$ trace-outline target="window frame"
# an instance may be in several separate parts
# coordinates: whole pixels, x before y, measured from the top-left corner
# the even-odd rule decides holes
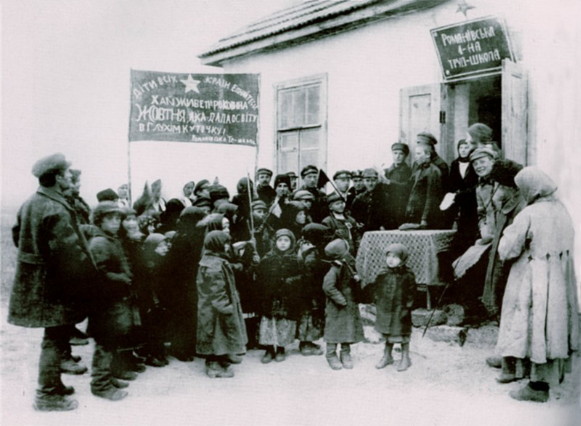
[[[299,133],[305,130],[316,129],[320,129],[319,152],[318,156],[320,163],[318,167],[326,170],[327,164],[327,126],[328,120],[327,109],[327,73],[323,73],[285,81],[274,84],[274,104],[275,108],[274,121],[274,141],[275,145],[273,162],[276,166],[276,174],[291,171],[289,170],[281,170],[280,146],[279,137],[282,134],[295,132]],[[319,98],[319,123],[292,127],[279,128],[279,124],[281,120],[281,111],[279,107],[279,93],[283,90],[295,88],[305,88],[316,84],[320,87]],[[308,164],[300,164],[301,151],[300,144],[300,137],[299,135],[298,159],[299,167],[298,174],[301,168]]]

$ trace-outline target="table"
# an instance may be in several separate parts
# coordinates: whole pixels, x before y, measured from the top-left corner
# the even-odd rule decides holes
[[[432,308],[428,286],[441,284],[438,277],[439,269],[437,254],[448,249],[456,232],[455,230],[422,230],[404,231],[394,230],[392,231],[374,231],[366,232],[361,241],[356,260],[357,271],[362,280],[363,285],[367,285],[373,281],[381,268],[385,267],[385,250],[390,244],[397,243],[403,244],[408,248],[409,254],[407,264],[414,273],[418,284],[426,285],[428,310]]]

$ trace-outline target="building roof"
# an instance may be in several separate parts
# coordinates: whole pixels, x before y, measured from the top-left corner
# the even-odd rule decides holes
[[[209,65],[219,65],[226,60],[260,51],[269,50],[303,42],[359,26],[368,22],[403,13],[434,6],[443,3],[449,0],[307,0],[297,5],[281,10],[248,25],[221,39],[215,44],[199,55],[203,63]]]

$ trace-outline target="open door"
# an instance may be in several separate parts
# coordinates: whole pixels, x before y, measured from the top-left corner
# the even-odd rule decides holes
[[[505,158],[513,160],[527,166],[527,131],[528,125],[527,121],[528,117],[527,110],[528,105],[527,100],[527,81],[526,74],[519,64],[515,63],[506,58],[502,62],[501,91],[502,89],[502,146]]]
[[[446,130],[445,121],[446,123],[447,93],[447,89],[445,84],[438,83],[427,85],[417,86],[402,88],[400,92],[400,141],[409,145],[412,149],[418,133],[426,131],[431,133],[437,138],[439,142],[436,149],[441,156],[446,159],[448,152]]]

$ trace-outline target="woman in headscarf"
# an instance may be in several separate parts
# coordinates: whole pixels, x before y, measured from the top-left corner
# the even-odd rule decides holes
[[[211,231],[204,238],[204,254],[200,262],[197,277],[198,303],[198,315],[196,352],[206,357],[206,374],[212,378],[220,378],[233,377],[234,373],[230,367],[232,357],[246,351],[247,337],[238,293],[236,289],[234,274],[228,260],[230,238],[228,234],[222,231]]]
[[[498,251],[501,261],[512,262],[503,301],[497,348],[508,368],[503,371],[504,383],[508,382],[506,374],[513,374],[516,381],[519,377],[518,364],[530,360],[530,382],[520,390],[509,392],[512,399],[545,402],[549,399],[549,387],[562,382],[565,373],[570,371],[572,352],[577,350],[579,345],[579,334],[577,292],[573,263],[574,227],[570,216],[563,204],[555,197],[556,185],[544,172],[535,167],[527,167],[516,175],[515,182],[527,204],[505,231],[499,243]]]
[[[197,207],[186,207],[182,212],[177,223],[177,231],[172,241],[172,246],[167,258],[168,267],[172,274],[172,281],[167,283],[166,293],[168,314],[170,323],[169,329],[170,352],[173,356],[182,361],[193,361],[195,353],[197,313],[197,298],[196,279],[198,267],[202,252],[205,229],[196,225],[206,216],[205,210]]]

